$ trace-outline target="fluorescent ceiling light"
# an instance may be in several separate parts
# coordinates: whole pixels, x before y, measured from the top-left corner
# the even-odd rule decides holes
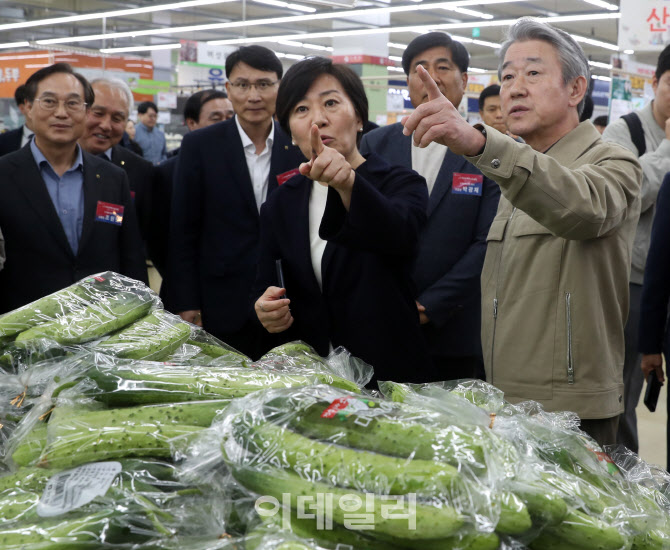
[[[477,11],[459,7],[452,8],[446,8],[452,11],[475,17],[486,19],[492,19],[495,17],[492,15]]]
[[[388,59],[398,62],[402,62],[402,57],[398,56],[388,56]]]
[[[610,81],[612,80],[611,77],[596,75],[592,75],[591,78],[594,79],[611,82]]]
[[[467,72],[478,73],[482,73],[491,72],[491,71],[484,69],[472,67],[469,67]]]
[[[446,9],[455,7],[524,2],[530,0],[462,0],[460,1],[444,2],[416,5],[390,6],[386,7],[325,12],[296,16],[274,17],[243,21],[232,21],[228,22],[153,29],[147,29],[123,32],[89,35],[40,40],[36,43],[43,45],[73,42],[78,42],[142,36],[157,36],[167,34],[181,33],[238,28],[247,28],[264,25],[276,25],[309,21],[324,20],[371,15],[408,12],[417,10]],[[424,26],[410,29],[420,34],[430,27]],[[476,22],[473,26],[484,26],[485,22]]]
[[[616,13],[605,13],[585,14],[579,15],[559,16],[555,16],[543,18],[536,18],[545,22],[550,23],[570,22],[583,21],[598,20],[619,19],[622,15],[618,12]]]
[[[401,49],[403,50],[407,48],[407,45],[396,43],[389,42],[388,41],[387,46],[391,48]]]
[[[635,53],[634,50],[630,49],[626,50],[624,50],[623,53],[626,54],[631,55]]]
[[[316,8],[301,5],[282,1],[278,0],[251,0],[257,3],[265,4],[274,6],[279,7],[310,13],[317,11]]]
[[[282,40],[278,40],[277,43],[284,45],[292,46],[297,47],[301,47],[306,49],[310,49],[322,51],[327,51],[332,52],[333,48],[332,47],[315,44],[305,43],[300,42],[296,41]]]
[[[600,7],[606,9],[613,11],[618,11],[619,7],[613,4],[606,2],[602,0],[584,0],[584,2]]]
[[[29,42],[25,41],[24,42],[4,43],[0,43],[0,49],[6,49],[23,47],[27,47],[30,45]]]
[[[600,41],[586,37],[578,35],[571,34],[570,36],[578,42],[582,42],[591,45],[596,46],[615,51],[619,51],[619,47],[617,45]]]
[[[53,18],[0,25],[0,31],[42,26],[50,26],[80,21],[106,18],[110,18],[148,13],[185,8],[218,4],[236,1],[238,0],[191,0],[181,2],[138,8],[119,10],[112,11]]]
[[[305,56],[296,54],[283,53],[279,52],[275,52],[276,56],[280,58],[284,58],[296,60],[301,60],[305,58]]]
[[[181,48],[181,43],[174,43],[172,44],[152,45],[142,46],[126,47],[110,48],[106,48],[100,49],[100,52],[105,53],[137,52],[145,51],[177,49]]]
[[[390,71],[395,72],[399,72],[404,73],[404,71],[402,68],[398,67],[391,66],[387,66],[387,69]]]
[[[589,60],[588,62],[591,66],[604,69],[611,70],[613,65],[609,64],[600,62],[591,61]]]

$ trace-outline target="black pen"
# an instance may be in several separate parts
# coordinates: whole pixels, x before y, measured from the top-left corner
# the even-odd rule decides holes
[[[283,270],[282,265],[282,261],[281,259],[277,259],[275,263],[276,263],[276,267],[277,279],[279,287],[285,289],[285,284]],[[280,298],[287,298],[286,291],[283,296]]]

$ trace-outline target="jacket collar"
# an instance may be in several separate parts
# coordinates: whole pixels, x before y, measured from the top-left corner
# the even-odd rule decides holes
[[[602,141],[602,137],[590,121],[584,121],[564,136],[549,149],[545,154],[557,160],[566,164],[572,163],[575,159],[581,157],[582,154],[594,146],[598,141]]]

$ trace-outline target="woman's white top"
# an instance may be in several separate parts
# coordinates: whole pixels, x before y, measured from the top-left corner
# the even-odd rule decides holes
[[[313,180],[309,203],[309,228],[311,259],[315,276],[321,289],[322,289],[322,261],[327,242],[319,236],[319,229],[326,207],[328,192],[328,187]]]

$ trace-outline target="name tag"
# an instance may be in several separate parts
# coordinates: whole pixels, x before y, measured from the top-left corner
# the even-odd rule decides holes
[[[287,172],[280,174],[276,176],[279,187],[280,186],[293,177],[300,174],[299,169],[296,168]]]
[[[460,194],[478,196],[482,196],[483,180],[483,175],[479,174],[454,173],[452,183],[452,193],[456,194]]]
[[[95,222],[96,221],[113,224],[121,227],[123,221],[124,207],[125,206],[99,201],[97,202]]]

